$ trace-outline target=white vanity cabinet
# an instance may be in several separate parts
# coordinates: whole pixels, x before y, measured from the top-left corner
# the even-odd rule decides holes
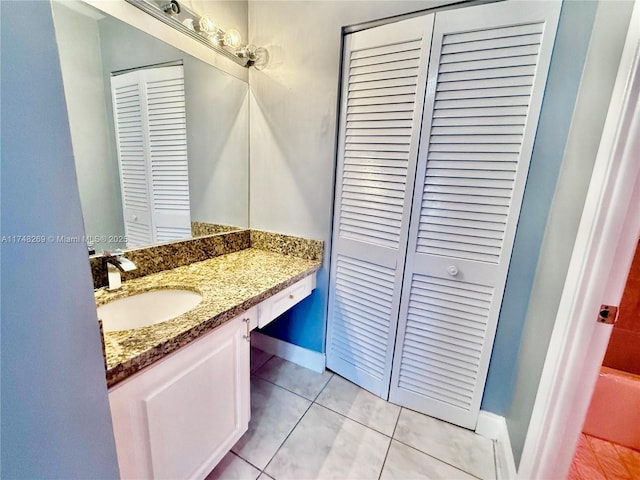
[[[122,479],[203,479],[232,447],[247,429],[250,416],[250,344],[247,337],[249,326],[257,324],[257,306],[189,344],[112,388],[109,395],[120,473]]]

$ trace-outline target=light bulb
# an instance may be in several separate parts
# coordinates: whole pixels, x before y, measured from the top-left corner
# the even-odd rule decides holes
[[[258,70],[262,70],[266,68],[268,64],[269,60],[269,53],[267,49],[263,47],[258,47],[253,50],[253,66]]]
[[[198,23],[198,31],[209,35],[214,34],[218,28],[214,21],[208,16],[204,14],[200,19]]]
[[[224,45],[234,48],[238,48],[241,44],[242,40],[241,34],[235,29],[230,29],[225,33],[224,40]]]
[[[195,31],[194,22],[192,18],[187,18],[182,22],[184,26],[190,30]]]

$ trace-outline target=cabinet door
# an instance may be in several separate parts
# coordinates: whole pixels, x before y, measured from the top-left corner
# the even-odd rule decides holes
[[[249,343],[246,338],[248,316],[243,316],[230,321],[110,390],[109,394],[120,472],[123,479],[135,478],[158,479],[203,479],[247,430],[250,412],[249,367]]]
[[[501,303],[560,10],[560,2],[528,2],[525,9],[520,2],[499,2],[492,4],[440,12],[436,15],[414,198],[390,398],[393,402],[469,428],[474,428],[481,401]]]
[[[327,338],[327,366],[357,384],[386,399],[388,393],[392,358],[407,237],[412,188],[417,156],[420,124],[426,81],[426,74],[433,15],[426,15],[354,33],[345,37],[338,161],[337,168]]]

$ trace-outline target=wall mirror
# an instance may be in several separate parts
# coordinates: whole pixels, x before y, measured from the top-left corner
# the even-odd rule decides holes
[[[53,0],[52,5],[87,242],[99,253],[105,250],[137,247],[219,232],[249,227],[248,87],[246,83],[83,2]],[[134,88],[121,81],[127,77],[139,78],[135,101],[131,99]],[[155,76],[155,72],[178,71],[183,78]],[[165,94],[153,96],[159,85],[163,86]]]

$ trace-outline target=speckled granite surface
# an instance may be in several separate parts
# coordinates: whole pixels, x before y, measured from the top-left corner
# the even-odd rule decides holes
[[[283,289],[318,270],[322,264],[318,261],[288,256],[256,248],[247,249],[150,275],[123,283],[122,288],[114,293],[102,288],[95,292],[97,305],[101,305],[129,295],[162,288],[182,288],[197,291],[203,296],[203,301],[194,309],[169,321],[139,329],[104,333],[107,367],[107,385],[112,386],[223,323],[231,319]]]
[[[191,221],[191,231],[193,237],[198,237],[217,234],[230,232],[244,229],[242,227],[226,225],[208,223],[204,222],[199,222]]]
[[[106,264],[101,257],[96,256],[89,258],[93,282],[94,289],[100,288],[106,286],[108,283],[107,269]]]
[[[125,256],[136,264],[137,269],[122,275],[123,281],[129,280],[222,255],[251,247],[282,254],[322,262],[323,254],[323,242],[304,238],[270,232],[255,230],[238,230],[230,232],[218,233],[207,236],[142,248],[126,250]],[[99,257],[91,257],[90,262],[95,289],[106,286],[108,282],[106,265],[103,259]],[[212,225],[199,222],[192,222],[192,227],[197,224],[201,226]]]
[[[322,261],[323,251],[323,242],[318,240],[314,240],[271,232],[256,230],[250,230],[251,240],[252,247],[274,252],[306,259]]]
[[[250,247],[250,235],[249,230],[237,231],[147,247],[125,250],[125,257],[137,265],[137,269],[122,275],[122,280],[125,281],[186,265],[222,255],[242,250]],[[90,259],[94,283],[94,289],[106,286],[108,282],[105,261],[98,257]]]

